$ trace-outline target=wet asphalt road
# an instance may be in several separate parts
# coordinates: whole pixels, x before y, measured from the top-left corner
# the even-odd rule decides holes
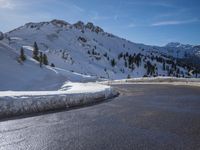
[[[171,150],[200,150],[200,88],[194,87],[189,87],[166,85],[119,85],[115,87],[121,92],[120,96],[111,100],[92,106],[66,111],[52,113],[31,117],[9,120],[0,122],[0,149],[5,150],[16,150],[20,149],[39,150],[94,150],[124,150],[141,149],[147,150],[151,149],[158,150],[164,149]]]

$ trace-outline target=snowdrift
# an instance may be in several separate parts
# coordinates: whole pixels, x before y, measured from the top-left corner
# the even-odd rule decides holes
[[[96,83],[66,83],[62,88],[61,90],[57,91],[8,91],[0,92],[0,118],[4,118],[6,117],[20,115],[33,113],[46,111],[58,109],[69,109],[73,107],[82,106],[88,104],[90,104],[102,101],[109,98],[116,96],[118,94],[110,87],[105,85],[101,85]]]

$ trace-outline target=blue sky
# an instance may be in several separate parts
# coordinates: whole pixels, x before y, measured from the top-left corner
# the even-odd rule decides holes
[[[187,44],[200,44],[200,0],[33,0],[0,0],[0,30],[4,32],[11,30],[28,22],[48,21],[54,19],[62,19],[70,23],[74,23],[80,20],[86,22],[90,21],[100,26],[106,31],[135,42],[156,45],[164,45],[169,42],[179,42]]]

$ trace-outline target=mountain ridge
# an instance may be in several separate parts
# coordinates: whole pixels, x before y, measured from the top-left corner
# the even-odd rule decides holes
[[[185,49],[176,42],[176,47],[168,46],[161,47],[135,43],[106,32],[101,28],[89,22],[85,24],[82,21],[72,24],[62,20],[57,20],[55,19],[49,22],[29,23],[4,34],[7,39],[7,44],[14,48],[19,52],[20,47],[24,47],[26,55],[31,57],[33,48],[33,43],[37,41],[40,51],[48,56],[50,63],[54,63],[57,67],[74,72],[87,75],[95,76],[99,78],[120,79],[130,77],[157,76],[171,76],[190,77],[189,72],[194,71],[196,72],[191,76],[198,76],[196,73],[198,69],[194,66],[190,64],[186,64],[180,60],[184,59],[187,51],[188,58],[195,55],[195,52],[199,52],[199,47],[194,48],[192,45],[191,49]]]
[[[34,28],[41,27],[43,25],[52,23],[53,24],[60,27],[75,27],[79,29],[87,28],[92,30],[93,28],[93,32],[96,28],[97,30],[99,29],[101,33],[102,32],[118,37],[120,36],[114,35],[112,33],[106,32],[100,27],[91,22],[83,23],[85,22],[81,21],[80,20],[75,23],[70,23],[65,21],[65,20],[58,19],[54,19],[50,21],[38,22],[32,22],[26,23],[23,25],[10,31],[4,33],[7,34],[5,33],[10,33],[25,26],[28,27]],[[179,42],[173,41],[168,43],[167,42],[164,46],[160,46],[155,44],[151,45],[152,44],[138,43],[136,44],[143,44],[149,46],[166,47],[193,47],[200,46],[200,44],[184,44]],[[134,42],[124,38],[121,39],[123,39],[134,43]],[[100,32],[98,31],[96,31],[98,32]]]

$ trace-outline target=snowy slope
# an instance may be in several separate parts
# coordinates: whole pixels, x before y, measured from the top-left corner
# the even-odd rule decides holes
[[[60,86],[59,84],[61,84],[65,79],[65,78],[55,73],[51,70],[46,68],[42,68],[38,67],[38,63],[31,59],[27,59],[26,63],[20,64],[17,60],[19,56],[18,55],[15,51],[2,42],[0,42],[0,66],[1,70],[0,75],[1,76],[0,80],[1,86],[0,85],[0,90],[10,90],[10,86],[13,89],[19,90],[22,89],[35,89],[42,90],[43,88],[48,89],[54,88]],[[47,87],[51,84],[52,87]]]
[[[68,71],[60,68],[52,68],[49,66],[44,66],[41,68],[39,67],[39,63],[31,58],[32,57],[27,56],[27,60],[24,62],[20,62],[19,59],[19,55],[17,51],[6,44],[8,42],[5,40],[1,41],[0,42],[0,90],[53,90],[58,89],[62,86],[64,82],[70,79],[70,80],[75,81],[82,81],[91,79],[91,77],[90,76],[86,76]]]
[[[174,58],[184,56],[186,49],[190,52],[191,46],[185,47],[175,44],[169,44],[164,47],[152,46],[134,43],[105,32],[101,28],[90,23],[84,24],[82,21],[75,24],[70,24],[64,21],[58,20],[54,20],[49,22],[29,23],[14,30],[7,33],[6,34],[8,38],[8,44],[19,51],[20,47],[24,47],[26,55],[32,56],[33,43],[36,41],[39,47],[39,49],[47,55],[50,63],[54,63],[56,67],[86,75],[95,76],[98,78],[103,78],[116,79],[127,78],[128,75],[132,77],[141,77],[147,74],[147,70],[145,67],[148,61],[157,68],[154,75],[168,76],[170,69],[166,70],[163,70],[163,61],[168,61],[167,60],[175,62]],[[190,71],[195,70],[196,69],[181,65],[177,65],[176,69],[179,68],[179,74],[174,72],[169,75],[173,76],[182,76],[186,77]],[[128,59],[129,55],[133,56],[134,55],[140,54],[141,62],[139,65],[133,64],[127,67]],[[112,58],[116,61],[116,65],[112,66],[111,63]],[[160,63],[155,57],[162,57],[163,60]],[[167,68],[171,68],[173,64],[167,64]],[[120,53],[124,55],[120,58],[118,57]],[[199,50],[196,48],[195,52]]]

